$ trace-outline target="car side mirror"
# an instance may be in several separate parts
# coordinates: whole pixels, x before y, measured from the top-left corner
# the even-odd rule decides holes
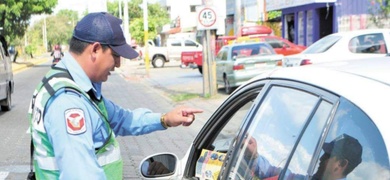
[[[178,161],[178,157],[173,154],[169,154],[163,153],[165,154],[159,154],[150,156],[141,161],[139,169],[140,169],[140,174],[144,177],[148,178],[159,177],[164,177],[172,175],[176,172],[176,165]]]

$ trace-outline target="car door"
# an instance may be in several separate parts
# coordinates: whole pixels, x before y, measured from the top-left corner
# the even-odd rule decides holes
[[[224,80],[224,74],[227,70],[227,66],[229,62],[228,61],[229,48],[227,47],[223,47],[218,53],[216,57],[216,69],[217,83],[219,84],[223,84]]]
[[[182,49],[184,45],[183,44],[182,40],[177,38],[178,39],[169,39],[167,43],[168,43],[167,49],[170,61],[171,60],[180,60]]]
[[[6,93],[7,89],[6,90],[7,80],[7,66],[6,61],[7,59],[4,48],[2,47],[4,47],[1,43],[0,48],[0,99],[4,99],[6,97]],[[0,42],[2,42],[1,40]]]
[[[246,118],[245,124],[238,135],[231,144],[232,145],[225,159],[225,163],[220,174],[220,179],[284,179],[324,179],[328,175],[332,173],[323,161],[340,154],[337,158],[344,157],[348,165],[344,172],[349,179],[386,179],[390,178],[389,158],[383,138],[372,120],[360,109],[346,99],[317,88],[293,82],[279,81],[271,81],[269,86],[263,89],[250,113]],[[341,146],[335,144],[342,139],[349,139],[356,143],[349,141]],[[333,150],[328,151],[331,145]]]
[[[320,141],[325,125],[337,103],[337,98],[335,95],[308,85],[289,81],[273,80],[264,88],[253,106],[249,115],[247,115],[243,126],[237,136],[231,144],[232,145],[225,159],[225,163],[220,174],[220,179],[276,179],[288,173],[293,172],[297,174],[301,173],[301,169],[293,169],[286,172],[285,167],[291,160],[291,154],[297,150],[304,155],[310,154],[297,147],[306,128],[311,128],[315,129],[311,135],[310,147],[315,147]],[[310,164],[310,158],[305,156],[299,162],[305,164]],[[315,121],[317,125],[311,125],[310,121]]]
[[[325,126],[326,131],[323,131],[323,138],[319,141],[317,145],[312,143],[311,137],[313,133],[316,133],[316,129],[311,127],[319,126],[316,121],[312,121],[304,133],[301,140],[297,146],[297,150],[292,155],[291,161],[286,167],[286,169],[298,169],[302,170],[300,173],[309,178],[324,178],[330,174],[328,170],[324,169],[323,161],[328,160],[324,158],[327,153],[326,146],[332,143],[342,142],[347,145],[336,149],[336,143],[331,153],[337,156],[342,156],[346,158],[348,163],[345,173],[348,179],[390,179],[390,173],[389,156],[387,152],[384,139],[372,119],[365,114],[362,110],[346,99],[341,97],[339,100],[334,116],[330,119],[329,124]],[[302,159],[312,159],[306,163],[302,163]],[[285,174],[284,179],[289,178]],[[306,154],[300,153],[305,151]],[[293,176],[293,173],[288,176]]]

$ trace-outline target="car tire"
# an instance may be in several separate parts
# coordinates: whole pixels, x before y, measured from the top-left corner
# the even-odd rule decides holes
[[[229,83],[226,77],[224,77],[224,89],[226,94],[230,94],[232,92],[232,88],[231,88]]]
[[[1,103],[1,110],[4,111],[10,111],[11,109],[12,104],[11,93],[10,87],[7,87],[7,92],[5,93],[7,93],[6,97],[7,95],[6,99],[2,100]]]
[[[157,57],[152,60],[152,64],[154,68],[160,68],[164,67],[165,61],[165,59],[163,57],[159,56]]]
[[[198,69],[201,75],[202,73],[203,75],[203,71],[202,66],[199,66],[198,64]]]

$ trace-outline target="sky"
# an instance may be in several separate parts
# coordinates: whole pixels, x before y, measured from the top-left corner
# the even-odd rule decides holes
[[[111,1],[110,2],[114,1],[118,2],[118,0],[58,0],[58,4],[57,5],[54,9],[54,14],[63,9],[68,9],[78,11],[80,19],[86,9],[90,8],[89,9],[88,11],[92,12],[101,11],[107,11],[105,6],[103,7],[107,1]],[[37,16],[33,16],[31,20],[32,24],[37,20],[43,18],[43,15],[35,15]],[[149,3],[154,3],[158,1],[159,0],[148,0]],[[127,0],[129,2],[132,0]],[[124,1],[126,1],[125,0],[121,0]]]

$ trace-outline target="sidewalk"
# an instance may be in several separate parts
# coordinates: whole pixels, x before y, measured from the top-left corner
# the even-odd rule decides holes
[[[19,72],[20,71],[28,67],[32,67],[32,66],[40,64],[48,61],[49,59],[50,58],[45,56],[47,55],[41,55],[43,56],[38,56],[32,59],[28,59],[26,60],[22,58],[17,58],[16,62],[12,62],[12,69],[13,73]]]
[[[121,62],[121,67],[116,70],[128,81],[138,82],[144,84],[149,88],[158,94],[162,96],[173,104],[178,105],[184,105],[196,108],[204,109],[204,113],[198,115],[201,117],[198,119],[202,119],[204,123],[228,96],[229,95],[223,94],[218,94],[214,97],[210,98],[199,97],[195,97],[187,100],[175,102],[169,97],[176,93],[180,94],[198,94],[203,91],[203,82],[180,83],[167,85],[161,82],[160,79],[152,78],[148,77],[145,72],[145,65],[140,65],[140,61],[132,61],[126,60]],[[180,63],[172,62],[177,64],[170,64],[170,66],[175,66],[179,67]],[[150,68],[153,69],[152,65]]]

